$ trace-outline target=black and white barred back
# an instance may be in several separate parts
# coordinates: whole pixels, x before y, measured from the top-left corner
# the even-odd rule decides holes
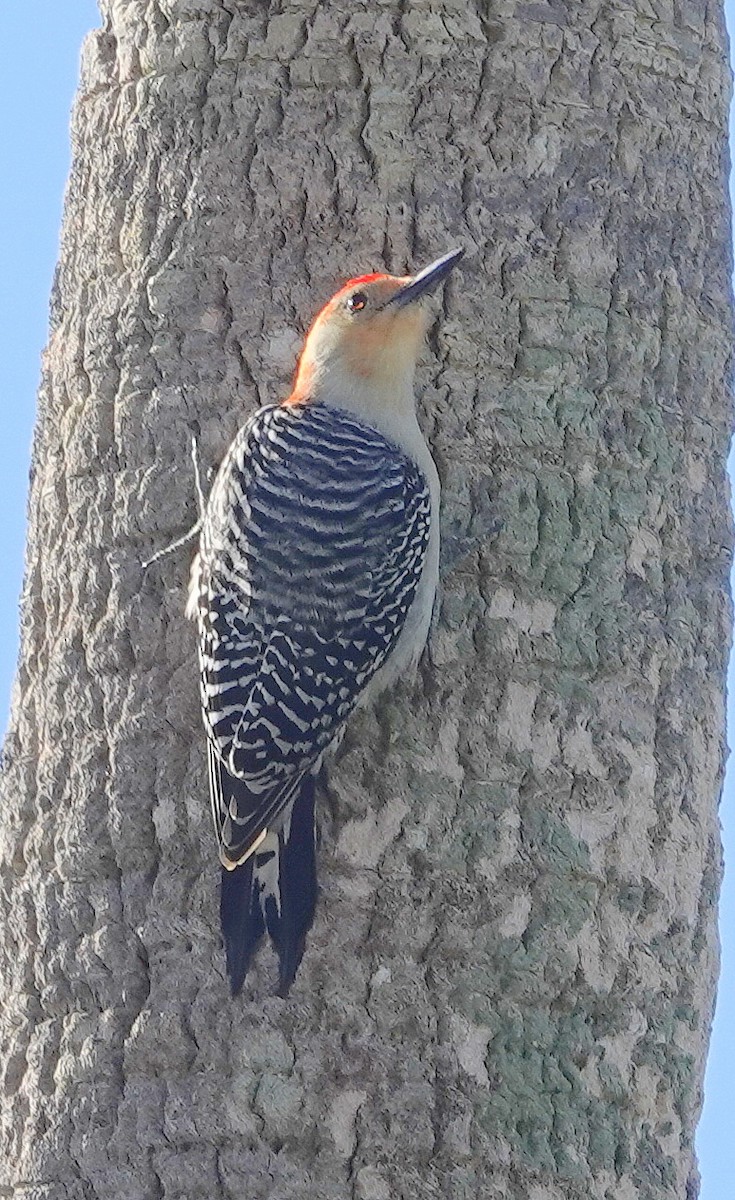
[[[385,437],[338,409],[320,404],[262,407],[239,432],[221,465],[207,506],[194,582],[200,637],[201,693],[209,751],[212,808],[223,864],[222,918],[232,988],[238,991],[254,950],[267,927],[281,959],[281,992],[287,991],[302,954],[316,896],[313,835],[313,776],[327,747],[337,738],[370,679],[385,662],[398,640],[423,570],[429,538],[431,510],[428,485],[419,468]],[[297,830],[311,845],[288,846]],[[278,832],[278,843],[263,839],[265,829]],[[296,877],[300,871],[315,876],[307,885]]]

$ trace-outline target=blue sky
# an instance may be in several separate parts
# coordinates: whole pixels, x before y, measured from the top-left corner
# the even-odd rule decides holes
[[[0,439],[0,551],[0,629],[0,728],[4,727],[17,649],[17,605],[22,569],[28,463],[41,351],[46,338],[48,298],[57,248],[63,189],[69,161],[68,115],[77,77],[79,48],[84,34],[100,22],[94,0],[23,0],[0,0],[0,162],[4,166],[0,199],[0,399],[3,435]],[[698,1137],[702,1183],[701,1200],[731,1200],[735,1194],[735,866],[727,877],[722,906],[723,972],[707,1077],[705,1110]],[[723,803],[727,863],[735,863],[735,762],[727,781]],[[726,9],[731,29],[735,28],[735,0],[727,0]],[[735,677],[731,669],[730,693],[735,698]]]

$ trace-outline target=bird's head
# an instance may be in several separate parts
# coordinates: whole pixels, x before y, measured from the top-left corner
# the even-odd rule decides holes
[[[299,362],[290,404],[321,400],[343,407],[372,410],[413,402],[413,375],[428,323],[428,314],[422,300],[445,279],[464,253],[461,248],[443,256],[414,276],[398,277],[385,274],[370,274],[351,279],[321,310],[310,329]]]

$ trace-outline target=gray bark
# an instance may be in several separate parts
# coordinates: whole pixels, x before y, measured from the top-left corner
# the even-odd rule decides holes
[[[38,1200],[498,1198],[533,1200],[681,1200],[697,1191],[693,1151],[717,965],[716,925],[730,547],[725,461],[731,417],[727,375],[731,341],[725,135],[729,80],[720,0],[633,0],[629,3],[402,0],[103,0],[104,29],[87,40],[73,130],[75,147],[34,451],[21,655],[4,767],[1,886],[2,1195]],[[273,960],[265,952],[241,1001],[227,996],[217,918],[218,872],[208,810],[193,628],[182,618],[190,555],[182,550],[144,572],[140,563],[196,519],[188,440],[194,431],[210,467],[254,405],[282,396],[308,319],[344,276],[383,265],[402,272],[459,243],[469,254],[450,285],[420,379],[421,410],[443,478],[445,534],[468,550],[446,575],[442,609],[420,677],[354,722],[322,808],[321,906],[290,1000],[272,998]]]

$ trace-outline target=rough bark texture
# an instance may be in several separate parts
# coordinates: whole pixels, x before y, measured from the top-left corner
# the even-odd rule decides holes
[[[727,385],[730,316],[725,131],[729,86],[720,0],[555,1],[419,0],[105,0],[104,29],[88,39],[74,127],[75,150],[35,444],[22,652],[4,772],[2,890],[2,1194],[31,1200],[392,1199],[681,1200],[697,1191],[692,1149],[717,966],[715,906],[721,864],[716,810],[723,764],[723,692],[729,621],[726,581],[731,542],[724,469],[731,413]],[[198,431],[204,462],[214,465],[247,412],[284,392],[307,320],[340,280],[357,269],[414,267],[458,243],[469,255],[449,288],[421,378],[421,408],[443,479],[445,532],[470,549],[446,576],[443,609],[419,680],[355,722],[322,807],[321,908],[290,1000],[272,998],[273,960],[265,953],[244,999],[228,1000],[217,921],[217,870],[207,802],[193,630],[182,618],[189,554],[182,550],[144,573],[140,562],[196,518],[188,439]]]

